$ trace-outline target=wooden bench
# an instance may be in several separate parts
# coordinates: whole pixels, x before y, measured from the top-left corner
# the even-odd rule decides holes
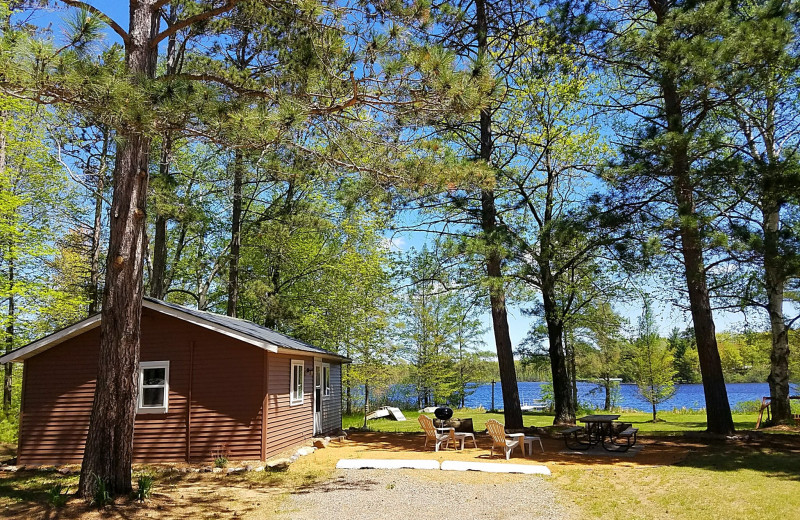
[[[617,439],[623,438],[625,439],[625,443],[614,441],[610,444],[610,448],[604,441],[603,446],[607,451],[616,451],[623,452],[628,450],[636,444],[637,438],[638,428],[629,427],[626,429],[616,434]]]
[[[585,428],[581,426],[574,426],[561,431],[560,433],[564,439],[566,448],[576,450],[585,449],[591,445],[584,439],[582,442],[577,435],[585,433]],[[571,439],[574,443],[570,444]]]

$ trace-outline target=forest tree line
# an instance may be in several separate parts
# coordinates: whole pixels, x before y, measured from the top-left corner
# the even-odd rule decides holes
[[[138,355],[142,295],[248,319],[352,358],[345,385],[384,386],[397,356],[413,366],[422,401],[436,400],[440,359],[449,362],[447,378],[461,385],[480,376],[482,315],[491,315],[491,355],[502,390],[506,427],[523,426],[517,384],[520,355],[546,360],[553,386],[554,424],[575,423],[575,381],[594,364],[609,375],[616,356],[602,352],[601,342],[580,337],[592,329],[599,339],[616,337],[614,308],[639,298],[642,286],[686,312],[692,326],[672,346],[684,376],[703,380],[709,432],[725,434],[734,430],[724,382],[750,365],[748,348],[717,333],[714,312],[742,311],[758,334],[769,334],[769,383],[775,421],[789,421],[790,331],[796,330],[800,281],[800,217],[798,1],[762,0],[741,4],[712,0],[541,1],[276,2],[223,0],[144,0],[111,6],[77,0],[0,2],[0,304],[6,352],[89,313],[102,312],[96,417],[90,423],[80,489],[88,497],[94,475],[118,493],[129,490],[134,411],[128,402]],[[513,304],[535,320],[524,345],[512,345],[508,314]],[[5,366],[4,413],[14,415],[13,386],[20,376]],[[425,245],[402,249],[396,239],[414,235]]]

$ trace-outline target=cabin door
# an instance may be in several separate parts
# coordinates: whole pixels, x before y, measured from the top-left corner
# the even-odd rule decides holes
[[[322,365],[320,361],[315,361],[314,370],[314,425],[313,432],[315,435],[322,432]]]

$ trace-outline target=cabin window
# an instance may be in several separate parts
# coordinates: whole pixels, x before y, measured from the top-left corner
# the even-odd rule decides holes
[[[151,362],[141,362],[139,368],[139,376],[138,380],[139,390],[137,413],[167,413],[168,409],[169,377],[169,361],[153,361]]]
[[[304,399],[304,362],[300,360],[291,360],[290,405],[302,404]]]
[[[322,386],[323,390],[323,394],[326,398],[331,395],[330,380],[330,364],[323,364],[323,381]]]

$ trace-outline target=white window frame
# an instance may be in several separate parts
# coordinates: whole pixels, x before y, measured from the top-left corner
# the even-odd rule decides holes
[[[147,362],[140,362],[138,374],[138,390],[137,413],[142,414],[165,414],[168,412],[169,394],[169,377],[170,361],[149,361]],[[144,406],[143,401],[143,393],[144,388],[162,388],[164,389],[164,399],[163,406]],[[145,369],[154,369],[157,368],[165,368],[165,380],[164,385],[148,385],[145,387],[143,377]]]
[[[289,391],[290,397],[290,405],[293,406],[303,404],[304,400],[305,361],[301,360],[291,360],[290,387]],[[300,393],[299,397],[295,394],[298,387],[296,377],[297,372],[296,367],[300,367],[299,374],[300,372]]]
[[[323,398],[327,398],[331,396],[330,377],[330,364],[326,363],[323,363],[322,368],[322,390]]]

